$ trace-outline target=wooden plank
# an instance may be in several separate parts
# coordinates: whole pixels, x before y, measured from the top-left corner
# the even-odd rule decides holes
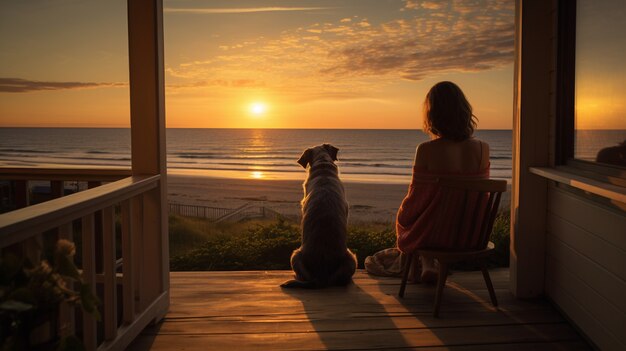
[[[143,220],[144,216],[143,207],[143,193],[131,199],[132,208],[131,217],[131,225],[134,231],[131,233],[132,247],[131,256],[133,268],[135,273],[134,275],[135,313],[141,313],[145,307],[141,300],[143,287],[142,282],[142,278],[140,272],[144,272],[143,259],[143,250],[142,246],[144,234]]]
[[[126,178],[119,181],[45,202],[6,213],[0,215],[0,247],[5,247],[23,241],[35,233],[45,231],[112,205],[136,195],[157,187],[160,176],[155,176],[139,176]]]
[[[518,325],[566,323],[562,316],[553,310],[526,310],[511,312],[485,310],[474,312],[457,312],[448,315],[443,318],[431,318],[431,310],[421,314],[408,313],[403,315],[390,313],[382,313],[378,316],[365,316],[352,314],[309,312],[286,315],[273,315],[221,316],[214,316],[202,317],[201,313],[197,315],[176,318],[168,315],[158,327],[147,328],[143,333],[144,335],[161,333],[170,334],[211,334],[246,333],[293,332],[306,332],[314,329],[319,332],[334,331],[374,330],[395,329],[421,329],[451,327],[486,326],[493,325]]]
[[[121,203],[121,226],[122,248],[122,254],[123,264],[122,268],[123,276],[122,280],[123,292],[123,323],[132,323],[135,318],[135,264],[132,234],[133,234],[133,226],[132,215],[133,209],[131,200],[126,200]]]
[[[18,168],[12,167],[2,167],[2,171],[0,174],[0,179],[11,180],[51,180],[66,181],[70,180],[75,181],[115,181],[127,177],[131,175],[130,169],[126,168],[98,168],[91,166],[91,168],[54,168],[32,167],[22,167]]]
[[[157,298],[142,312],[136,315],[135,323],[122,325],[118,330],[118,336],[115,340],[103,343],[99,348],[99,350],[124,350],[137,337],[144,327],[160,315],[162,310],[167,308],[169,305],[169,299],[168,292],[165,292]],[[133,346],[128,348],[129,351],[134,350]]]
[[[551,73],[555,63],[555,47],[552,38],[555,28],[556,18],[551,1],[523,1],[517,1],[515,16],[515,60],[513,133],[511,199],[511,238],[511,289],[516,296],[526,298],[541,296],[544,290],[543,274],[537,274],[544,271],[544,243],[546,202],[547,196],[547,181],[530,173],[529,167],[550,165],[553,102],[551,94],[554,78]]]
[[[480,327],[390,330],[342,331],[318,332],[314,330],[307,332],[285,333],[279,331],[272,333],[239,334],[235,333],[210,335],[202,334],[189,334],[185,336],[161,334],[150,338],[153,342],[150,350],[198,349],[209,344],[213,350],[232,348],[235,344],[237,350],[308,350],[331,349],[335,350],[376,349],[419,347],[431,347],[447,345],[464,345],[564,341],[579,341],[578,335],[567,324],[546,324],[536,328],[513,326],[509,325]]]
[[[549,255],[559,264],[563,267],[567,267],[567,271],[579,280],[581,286],[583,285],[594,291],[594,298],[601,297],[610,303],[606,308],[617,309],[623,313],[626,311],[626,299],[624,299],[624,293],[626,290],[626,282],[613,274],[601,266],[582,255],[565,243],[552,235],[547,235],[547,244],[550,248]],[[585,301],[588,303],[595,301],[584,298],[580,301]]]
[[[115,219],[114,212],[112,207],[108,207],[102,210],[102,236],[103,242],[102,249],[103,265],[104,287],[103,300],[104,336],[105,340],[112,340],[116,338],[117,332],[117,295],[116,272],[116,248]]]
[[[191,282],[197,283],[196,279],[211,281],[211,285],[222,278],[229,284],[243,281],[249,283],[251,281],[261,281],[267,279],[275,279],[275,283],[294,278],[292,271],[278,270],[275,271],[195,271],[171,272],[172,279],[176,279],[177,283],[183,283],[183,279],[192,279]],[[362,269],[358,269],[352,279],[360,285],[399,285],[400,281],[400,277],[383,277],[371,275],[366,272]],[[473,271],[467,272],[458,271],[452,273],[448,278],[448,282],[454,282],[465,286],[468,284],[484,287],[484,281],[482,275]],[[495,287],[500,288],[508,288],[509,274],[508,268],[490,269],[490,274]]]
[[[610,340],[618,340],[621,344],[626,345],[626,334],[623,333],[626,326],[626,313],[612,304],[600,293],[595,290],[573,274],[560,262],[555,258],[548,256],[548,260],[551,264],[548,268],[548,277],[553,283],[552,287],[550,291],[550,295],[559,305],[562,298],[563,293],[556,289],[560,289],[567,292],[568,298],[576,302],[578,307],[569,307],[577,309],[584,309],[589,318],[596,322],[593,323],[604,329],[603,338]],[[574,318],[574,322],[582,326],[586,322]],[[570,313],[570,309],[564,309],[564,313]],[[582,328],[583,332],[587,334],[589,330]],[[577,269],[574,265],[572,268]],[[594,339],[595,343],[599,343]]]
[[[551,187],[549,194],[549,211],[555,215],[562,218],[583,229],[590,233],[594,233],[598,238],[618,247],[623,250],[626,250],[626,220],[626,216],[620,215],[580,198],[580,197],[557,188]]]
[[[75,335],[75,308],[69,304],[63,303],[59,307],[59,336]],[[60,226],[58,230],[59,232],[59,239],[63,239],[73,241],[73,226],[71,222]],[[71,280],[66,280],[66,283],[69,289],[74,289],[74,284]]]
[[[548,267],[546,285],[547,292],[550,297],[570,319],[576,323],[577,327],[581,329],[588,338],[601,350],[622,350],[626,349],[626,345],[612,335],[608,331],[587,309],[585,305],[575,299],[567,289],[567,287],[560,286],[555,278],[557,274],[562,274],[554,271],[552,261],[552,256],[547,258],[550,264]],[[623,329],[621,334],[623,336]]]
[[[420,351],[491,351],[562,351],[569,351],[592,350],[589,345],[581,341],[565,341],[561,342],[529,343],[517,343],[513,344],[509,343],[504,344],[476,345],[460,345],[462,346],[447,345],[443,347],[432,347],[420,348]],[[390,348],[385,351],[397,351],[401,350],[405,351],[406,349],[398,349]]]
[[[558,342],[545,342],[537,343],[533,342],[513,343],[486,344],[466,345],[452,345],[429,347],[420,347],[419,351],[572,351],[593,350],[590,346],[584,342],[580,341],[562,341]],[[150,336],[139,336],[137,340],[128,348],[128,350],[139,351],[151,350],[155,340]],[[388,351],[406,351],[407,347],[397,348],[392,348],[386,347],[382,350]],[[381,350],[380,348],[363,348],[360,350]],[[183,350],[184,346],[178,348],[174,346],[171,350]],[[242,345],[237,344],[233,349],[239,350]],[[250,349],[245,346],[241,350]],[[154,350],[160,348],[157,344]],[[219,350],[219,348],[210,348],[213,350]]]
[[[573,173],[567,172],[553,168],[543,167],[530,167],[530,172],[545,178],[594,194],[623,203],[626,203],[626,191],[624,187],[619,186],[578,175]]]
[[[339,318],[346,315],[361,318],[379,317],[384,316],[393,317],[416,316],[424,317],[432,313],[432,305],[434,298],[427,303],[410,305],[363,303],[351,306],[353,295],[349,294],[350,298],[343,297],[340,303],[327,306],[323,300],[311,302],[305,302],[296,300],[270,301],[262,299],[255,303],[251,298],[244,302],[239,302],[207,298],[205,302],[189,303],[180,303],[174,298],[173,303],[177,306],[168,312],[168,318],[207,317],[242,318],[254,318],[258,315],[268,319],[301,318],[304,314],[317,318]],[[455,304],[446,302],[442,308],[442,314],[444,318],[461,313],[481,313],[488,312],[508,314],[513,314],[523,311],[550,311],[551,307],[545,302],[540,304],[527,302],[516,303],[502,300],[499,312],[489,305],[488,300],[482,303],[470,303]]]
[[[149,267],[149,269],[140,270],[141,274],[140,304],[142,309],[152,302],[158,296],[164,291],[163,273],[163,269],[167,270],[168,267],[162,267],[162,250],[161,233],[162,229],[160,220],[161,216],[161,207],[159,188],[155,188],[150,191],[143,194],[143,211],[142,240],[140,245],[142,252],[142,267]]]
[[[95,287],[96,283],[95,274],[96,276],[95,257],[95,238],[94,215],[93,213],[82,218],[82,250],[83,280],[85,284],[88,284],[93,294],[96,295]],[[92,351],[96,349],[97,336],[96,321],[93,316],[82,311],[83,327],[83,343],[87,351]]]
[[[163,323],[150,327],[130,345],[129,350],[172,350],[205,348],[208,344],[214,350],[233,349],[241,350],[256,349],[287,350],[334,349],[385,349],[418,347],[427,349],[510,350],[520,349],[547,350],[589,349],[577,334],[549,304],[543,301],[518,301],[504,289],[498,290],[501,306],[500,312],[492,308],[480,272],[465,272],[454,274],[456,281],[447,286],[442,318],[432,318],[432,302],[434,287],[426,285],[413,285],[406,299],[397,298],[398,278],[371,277],[361,271],[355,275],[355,283],[347,287],[339,287],[317,290],[283,290],[277,285],[292,275],[290,271],[268,271],[261,272],[172,272],[172,306]],[[494,270],[496,280],[506,288],[507,271]],[[469,288],[458,283],[458,280],[480,288]]]
[[[602,239],[595,234],[575,225],[567,220],[550,213],[548,215],[548,232],[555,237],[564,242],[580,254],[584,256],[620,278],[626,281],[626,251]]]

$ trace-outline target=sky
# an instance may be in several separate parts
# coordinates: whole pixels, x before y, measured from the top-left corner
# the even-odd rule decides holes
[[[419,129],[422,125],[422,103],[429,88],[438,81],[452,80],[462,88],[473,107],[481,129],[511,129],[513,108],[514,0],[460,0],[438,1],[396,0],[270,0],[264,1],[164,0],[166,119],[168,127],[203,128],[302,128]],[[33,0],[0,2],[0,126],[113,127],[129,126],[126,1]]]
[[[576,68],[576,129],[610,129],[615,128],[626,129],[626,67],[623,62],[626,57],[626,38],[623,34],[626,30],[626,5],[623,0],[605,0],[600,2],[591,0],[580,0],[577,9]]]

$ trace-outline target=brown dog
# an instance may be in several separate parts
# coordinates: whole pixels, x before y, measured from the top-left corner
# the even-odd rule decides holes
[[[338,169],[334,162],[337,158],[338,149],[330,144],[323,144],[306,150],[298,161],[304,168],[308,167],[308,176],[303,185],[304,191],[304,196],[301,202],[302,210],[302,243],[300,248],[295,250],[291,257],[291,264],[296,279],[283,283],[281,287],[319,288],[334,285],[344,285],[350,283],[357,266],[356,256],[346,247],[347,233],[348,204],[345,198],[344,189],[338,175]]]

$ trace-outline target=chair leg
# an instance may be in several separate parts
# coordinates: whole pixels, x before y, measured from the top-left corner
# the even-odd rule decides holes
[[[406,261],[403,268],[403,276],[400,288],[399,293],[398,292],[399,297],[404,297],[404,294],[408,277],[411,267],[413,259],[413,254],[409,254],[407,255],[406,256]]]
[[[445,286],[447,278],[448,272],[448,264],[440,262],[439,269],[439,274],[437,283],[437,287],[434,306],[433,317],[438,317],[441,303],[443,290]]]
[[[486,267],[483,266],[481,269],[484,279],[488,289],[489,293],[493,306],[497,308],[498,305],[495,293],[489,273]]]

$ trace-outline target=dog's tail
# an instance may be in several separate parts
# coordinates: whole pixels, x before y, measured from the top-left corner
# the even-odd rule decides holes
[[[319,287],[315,282],[311,281],[290,280],[281,284],[280,287],[285,288],[296,288],[311,289],[315,289]]]

